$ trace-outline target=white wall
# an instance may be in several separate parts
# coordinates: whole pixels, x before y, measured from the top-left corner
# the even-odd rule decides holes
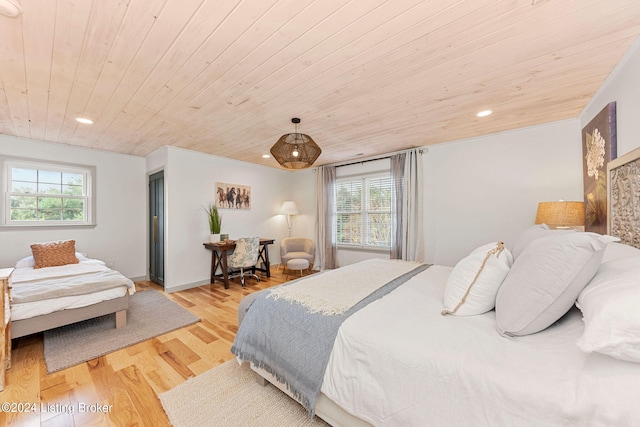
[[[534,223],[538,202],[557,200],[582,200],[582,166],[580,129],[578,120],[574,119],[471,139],[433,146],[423,155],[425,196],[425,262],[452,265],[480,245],[494,241],[504,241],[509,249],[523,230]]]
[[[638,38],[584,110],[579,116],[582,129],[610,102],[616,101],[617,133],[617,149],[618,157],[625,154],[640,146],[640,38]]]
[[[617,151],[620,156],[640,146],[640,38],[638,38],[581,114],[576,119],[435,146],[431,146],[425,158],[425,220],[426,262],[452,265],[477,246],[495,240],[504,240],[509,248],[523,229],[534,222],[537,201],[562,199],[569,200],[583,200],[581,130],[608,102],[617,101]]]
[[[0,155],[23,157],[48,161],[65,162],[95,166],[96,170],[97,225],[93,228],[0,230],[0,267],[13,266],[17,260],[31,254],[30,243],[67,239],[75,239],[77,249],[91,257],[114,262],[114,267],[127,277],[140,278],[146,276],[145,233],[145,198],[146,190],[144,158],[113,153],[97,150],[74,147],[69,145],[48,143],[22,138],[0,135]]]
[[[293,188],[293,198],[296,202],[302,215],[296,216],[292,230],[292,236],[309,238],[316,241],[315,206],[316,173],[314,168],[294,172],[294,178],[290,181]],[[338,266],[349,265],[365,259],[378,258],[389,259],[389,251],[349,249],[338,249],[336,256]],[[389,159],[366,162],[343,166],[336,169],[336,176],[341,177],[374,172],[389,169],[390,165]]]
[[[425,262],[452,265],[477,247],[489,242],[503,240],[510,248],[523,230],[534,223],[538,202],[556,200],[583,200],[581,140],[580,124],[577,118],[518,130],[431,146],[422,157],[424,168],[424,186]],[[367,258],[381,257],[388,258],[388,254],[373,252],[341,251],[338,265],[346,265]],[[345,173],[357,173],[360,164],[341,171]]]
[[[288,177],[289,185],[291,189],[291,200],[295,201],[300,213],[294,217],[291,234],[294,237],[304,237],[309,238],[315,241],[316,195],[316,172],[314,168],[297,171],[290,171]]]
[[[167,153],[154,154],[149,157],[150,173],[164,168],[164,176],[166,200],[165,221],[165,290],[171,292],[209,283],[211,253],[202,246],[209,238],[208,220],[202,207],[215,200],[216,182],[220,182],[251,186],[252,205],[250,210],[221,209],[222,221],[221,233],[229,234],[231,239],[246,236],[257,236],[276,239],[275,244],[269,247],[270,262],[279,263],[279,241],[288,234],[285,218],[278,213],[282,202],[293,198],[291,181],[294,175],[290,172],[176,148],[162,148]]]

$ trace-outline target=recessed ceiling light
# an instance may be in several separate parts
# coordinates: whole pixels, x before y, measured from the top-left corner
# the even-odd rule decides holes
[[[262,158],[266,158],[265,159],[272,157],[271,156],[267,154],[263,154],[262,157]]]
[[[492,112],[491,110],[485,110],[477,113],[477,117],[485,117],[493,113]]]
[[[85,118],[80,117],[76,118],[76,121],[83,124],[91,124],[95,123],[91,120],[86,118]]]

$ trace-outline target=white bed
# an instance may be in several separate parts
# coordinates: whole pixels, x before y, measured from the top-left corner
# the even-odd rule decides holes
[[[363,267],[357,264],[282,285],[277,291],[265,290],[242,299],[239,309],[239,328],[232,350],[241,362],[249,362],[256,372],[334,426],[378,425],[384,426],[637,426],[640,422],[640,254],[640,193],[640,149],[609,164],[609,230],[621,238],[566,230],[550,230],[544,223],[527,229],[509,250],[499,241],[479,247],[452,268],[435,265],[398,284],[374,285],[370,296],[350,307],[344,319],[337,319],[333,313],[316,313],[318,296],[337,306],[332,293],[322,291],[323,283],[336,283],[334,276],[342,270],[351,275],[339,287],[362,286],[352,273]],[[378,274],[391,268],[388,260],[379,260],[379,265],[366,264],[366,282],[372,282]],[[313,279],[313,287],[304,285]]]
[[[452,267],[431,266],[391,292],[350,316],[339,328],[324,376],[315,413],[335,426],[367,425],[386,426],[442,425],[533,426],[597,425],[634,426],[640,418],[640,363],[615,359],[609,355],[582,351],[577,344],[585,329],[580,310],[575,307],[550,327],[538,333],[516,337],[504,337],[497,332],[495,310],[477,316],[441,316],[445,286]],[[287,388],[266,371],[252,366],[256,372],[286,392]],[[629,247],[627,254],[635,255],[640,267],[640,251]],[[607,262],[616,257],[604,255]],[[619,251],[621,244],[612,244]],[[249,300],[240,307],[247,308]]]
[[[386,297],[371,304],[348,319],[339,331],[324,379],[322,392],[345,410],[375,425],[433,425],[532,425],[599,425],[632,426],[640,420],[640,364],[613,359],[608,355],[583,353],[576,344],[584,329],[579,310],[574,309],[550,328],[536,334],[508,339],[495,332],[495,311],[476,316],[445,317],[440,314],[445,281],[452,268],[433,266]]]
[[[12,329],[12,339],[83,320],[111,313],[117,313],[117,326],[120,327],[126,324],[126,310],[128,306],[128,296],[135,292],[135,284],[118,272],[107,267],[103,261],[88,258],[78,253],[79,263],[34,269],[31,256],[17,262],[12,278],[12,303],[11,307]]]

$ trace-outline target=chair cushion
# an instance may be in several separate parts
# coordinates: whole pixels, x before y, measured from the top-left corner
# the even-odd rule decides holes
[[[308,239],[304,239],[300,238],[301,239],[295,239],[290,240],[285,243],[286,249],[289,251],[304,251],[307,240]]]
[[[292,237],[288,238],[284,238],[281,242],[280,247],[280,256],[289,256],[288,260],[292,258],[288,255],[292,252],[305,253],[311,256],[315,256],[315,246],[312,240],[307,238],[300,238]]]
[[[287,267],[292,270],[300,270],[305,269],[309,267],[309,261],[305,259],[292,259],[287,262]]]
[[[234,268],[247,267],[251,267],[256,264],[259,254],[259,237],[253,237],[251,238],[239,238],[236,243],[236,246],[233,253],[228,258],[228,266]]]
[[[282,258],[285,259],[289,260],[296,259],[305,259],[311,261],[315,258],[311,255],[305,252],[289,252]]]

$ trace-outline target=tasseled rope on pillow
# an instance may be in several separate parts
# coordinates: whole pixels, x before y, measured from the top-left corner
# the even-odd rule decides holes
[[[498,242],[495,248],[488,251],[479,269],[471,283],[467,289],[464,295],[453,311],[444,310],[440,313],[444,316],[448,314],[455,314],[460,307],[465,303],[468,296],[473,286],[476,282],[490,256],[495,254],[497,259],[504,248],[504,242]]]

